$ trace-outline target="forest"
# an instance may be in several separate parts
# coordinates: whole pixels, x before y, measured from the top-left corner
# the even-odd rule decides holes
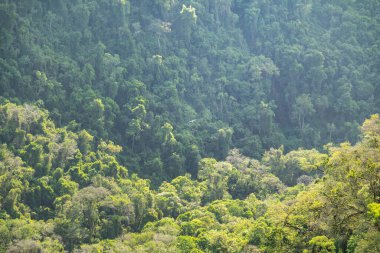
[[[0,0],[0,253],[110,252],[167,253],[235,252],[252,253],[290,252],[301,253],[380,253],[380,2],[376,0],[62,0]]]

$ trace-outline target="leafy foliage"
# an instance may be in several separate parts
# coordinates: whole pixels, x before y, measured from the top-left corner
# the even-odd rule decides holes
[[[244,0],[68,0],[56,1],[28,0],[16,1],[0,0],[0,252],[299,252],[380,252],[380,119],[377,113],[380,109],[379,2],[374,0],[356,1],[294,0],[288,1]]]
[[[150,178],[157,187],[164,180],[170,180],[187,172],[195,176],[199,156],[225,159],[230,148],[239,148],[243,154],[259,159],[267,149],[284,146],[286,151],[298,148],[320,148],[328,141],[357,141],[359,123],[371,114],[379,112],[379,42],[378,2],[374,1],[356,2],[329,2],[317,0],[281,2],[238,0],[194,0],[190,1],[158,0],[65,1],[58,2],[34,0],[30,1],[0,1],[1,23],[0,39],[1,97],[17,103],[33,103],[49,110],[51,118],[60,126],[76,123],[76,127],[85,128],[94,138],[106,138],[123,146],[122,163],[133,171]],[[163,132],[168,125],[172,126],[170,144]]]
[[[355,145],[343,143],[339,146],[328,145],[328,154],[322,154],[314,150],[298,150],[284,154],[282,149],[268,151],[260,162],[241,155],[236,149],[230,152],[225,163],[211,158],[200,159],[197,179],[193,180],[189,174],[177,177],[170,182],[163,182],[157,190],[152,189],[148,180],[141,179],[135,174],[129,175],[127,169],[118,162],[117,154],[121,151],[121,147],[109,141],[97,140],[86,130],[71,131],[67,128],[56,128],[46,112],[36,107],[5,103],[0,109],[2,132],[1,139],[8,143],[0,146],[0,179],[1,187],[0,250],[9,252],[30,251],[62,252],[66,250],[79,252],[111,250],[116,251],[162,252],[164,249],[171,252],[334,252],[341,249],[350,252],[370,252],[378,248],[380,180],[379,167],[380,160],[379,129],[378,115],[374,115],[363,124],[363,140]],[[290,185],[286,187],[272,172],[287,179],[283,172],[287,170],[309,177],[309,181],[289,181]],[[163,136],[169,143],[173,137],[170,126],[166,125]]]

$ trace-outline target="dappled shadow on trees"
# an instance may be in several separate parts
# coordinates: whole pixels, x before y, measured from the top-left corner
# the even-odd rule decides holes
[[[57,128],[48,116],[48,112],[34,106],[7,103],[0,106],[0,139],[3,143],[0,147],[0,239],[0,250],[37,252],[42,250],[47,252],[118,251],[162,252],[164,249],[171,252],[291,252],[295,250],[307,252],[334,252],[339,249],[354,252],[369,252],[379,248],[379,226],[380,178],[379,172],[380,152],[380,121],[378,113],[366,120],[361,127],[361,141],[354,145],[347,143],[326,146],[327,153],[321,153],[314,149],[308,150],[300,149],[285,153],[283,148],[268,150],[260,161],[244,156],[236,149],[230,150],[225,161],[218,161],[213,158],[202,158],[198,164],[198,173],[196,181],[188,174],[163,182],[155,191],[151,187],[150,181],[128,173],[127,169],[118,162],[117,154],[123,149],[111,141],[97,140],[85,130],[70,131],[69,127]],[[162,130],[163,143],[175,143],[171,125],[167,125]]]
[[[200,155],[224,159],[231,147],[238,147],[244,155],[260,158],[267,149],[284,145],[286,151],[300,147],[320,149],[328,141],[357,141],[359,122],[379,110],[379,77],[378,18],[379,5],[376,1],[354,2],[330,2],[315,0],[278,2],[223,0],[191,1],[182,2],[169,0],[142,1],[130,0],[60,2],[35,0],[14,2],[4,1],[0,3],[1,23],[0,65],[1,69],[0,96],[15,102],[32,102],[50,110],[50,117],[61,127],[74,121],[96,138],[107,138],[123,146],[123,163],[133,171],[150,178],[157,185],[164,179],[169,180],[187,171],[196,177],[196,165]],[[172,126],[176,144],[169,147],[163,142],[162,129],[167,123]]]

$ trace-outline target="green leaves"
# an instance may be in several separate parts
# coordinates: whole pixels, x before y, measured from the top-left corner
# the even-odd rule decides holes
[[[310,253],[311,252],[322,252],[324,253],[335,252],[336,247],[335,249],[334,241],[330,239],[325,236],[316,236],[310,240],[308,244],[310,245],[311,249]]]
[[[0,232],[0,251],[45,251],[50,252],[75,251],[114,252],[329,252],[333,251],[362,252],[379,251],[379,115],[373,116],[362,125],[362,141],[356,144],[328,145],[328,154],[317,151],[325,141],[358,141],[359,122],[379,109],[379,5],[376,0],[358,1],[341,1],[195,0],[182,2],[175,0],[79,0],[75,1],[4,1],[0,5]]]

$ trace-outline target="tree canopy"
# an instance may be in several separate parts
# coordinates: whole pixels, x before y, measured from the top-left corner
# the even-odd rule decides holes
[[[301,0],[274,1],[262,0],[63,0],[0,0],[0,252],[289,252],[380,252],[380,42],[380,3],[376,0],[349,1]]]

